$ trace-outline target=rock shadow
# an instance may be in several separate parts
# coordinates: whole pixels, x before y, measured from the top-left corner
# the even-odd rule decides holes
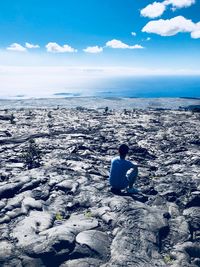
[[[148,201],[148,197],[145,195],[141,193],[137,194],[132,194],[127,192],[123,192],[119,190],[112,189],[110,190],[114,195],[123,196],[128,196],[132,198],[133,200],[138,201],[144,203]]]

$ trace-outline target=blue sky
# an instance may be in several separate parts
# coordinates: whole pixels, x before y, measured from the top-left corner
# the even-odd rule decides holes
[[[41,67],[47,76],[52,71],[51,67],[57,68],[55,72],[60,76],[58,69],[66,67],[63,73],[73,67],[69,75],[78,75],[86,80],[90,77],[93,69],[94,80],[98,75],[117,75],[121,73],[133,75],[166,74],[180,74],[184,75],[191,74],[200,74],[199,64],[200,60],[200,22],[200,12],[200,0],[167,0],[161,1],[139,0],[50,0],[8,0],[0,2],[0,79],[5,88],[12,91],[12,87],[9,83],[10,76],[16,83],[16,87],[23,87],[20,78],[27,71],[27,84],[30,80],[31,76],[38,77]],[[85,68],[91,70],[84,76],[82,72]],[[63,79],[63,84],[69,82]],[[42,84],[44,87],[45,79]]]

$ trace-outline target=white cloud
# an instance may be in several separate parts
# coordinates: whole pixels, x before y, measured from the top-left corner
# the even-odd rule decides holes
[[[148,5],[140,11],[140,14],[145,17],[154,18],[160,17],[165,11],[167,7],[167,6],[172,5],[172,10],[175,10],[179,8],[183,8],[188,7],[194,4],[196,0],[166,0],[162,2],[153,2],[153,3]]]
[[[200,37],[200,30],[196,31],[195,31],[191,33],[191,37],[194,39],[199,39]]]
[[[182,16],[178,16],[171,19],[165,20],[162,19],[148,22],[144,27],[143,26],[142,32],[153,33],[163,36],[172,36],[178,34],[176,33],[185,32],[194,32],[196,29],[196,24],[191,21],[192,20],[187,19]]]
[[[154,4],[150,4],[140,11],[141,15],[145,17],[154,18],[161,16],[164,12],[166,8],[165,4],[157,2],[152,3]]]
[[[12,51],[25,52],[26,50],[26,48],[21,45],[17,43],[14,43],[12,44],[8,47],[5,49]]]
[[[133,36],[136,36],[136,32],[131,32],[132,37]]]
[[[30,49],[39,48],[41,47],[39,45],[35,45],[27,42],[25,44],[26,48]]]
[[[103,48],[98,46],[90,46],[82,50],[87,53],[95,53],[93,54],[97,53],[101,53],[103,50]]]
[[[195,29],[195,30],[191,32],[191,36],[193,39],[197,39],[200,38],[200,22],[198,22],[197,24],[196,22]]]
[[[144,47],[140,45],[137,44],[133,46],[129,46],[129,49],[143,49]]]
[[[143,46],[137,44],[132,46],[126,44],[119,40],[114,39],[112,40],[107,42],[106,45],[108,47],[116,49],[141,49],[145,47],[141,47]]]
[[[191,5],[195,4],[195,0],[167,0],[163,2],[165,5],[171,5],[175,8],[182,8],[191,6]]]
[[[66,44],[62,46],[61,46],[54,42],[50,42],[46,45],[47,51],[47,52],[58,53],[66,53],[66,52],[70,53],[77,52],[77,50]]]

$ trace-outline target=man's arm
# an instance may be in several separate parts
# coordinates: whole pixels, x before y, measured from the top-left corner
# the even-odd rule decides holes
[[[130,161],[131,165],[130,169],[134,169],[134,173],[137,177],[138,175],[138,165],[136,164],[134,164],[131,162]]]

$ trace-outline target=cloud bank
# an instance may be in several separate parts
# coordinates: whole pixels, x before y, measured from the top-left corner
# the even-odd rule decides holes
[[[106,43],[104,47],[98,46],[99,45],[93,46],[89,46],[83,49],[84,52],[93,54],[102,53],[105,47],[116,49],[143,49],[144,47],[138,44],[133,45],[129,45],[125,43],[124,43],[120,40],[119,40],[114,39],[107,42]],[[48,42],[45,47],[47,52],[52,53],[73,53],[78,52],[78,50],[66,44],[62,46],[58,44],[55,42]],[[26,42],[24,47],[18,43],[14,43],[7,47],[6,49],[12,51],[20,52],[24,52],[28,50],[29,49],[34,49],[39,48],[41,47],[37,44],[31,44],[33,43]],[[132,36],[136,36],[136,32],[131,32]]]

